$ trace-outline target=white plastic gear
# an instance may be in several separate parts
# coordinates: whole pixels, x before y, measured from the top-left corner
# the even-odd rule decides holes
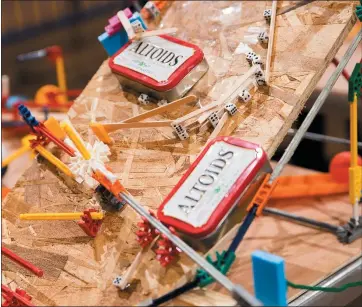
[[[86,148],[90,153],[92,159],[85,160],[81,154],[77,150],[74,157],[70,157],[70,162],[69,167],[72,172],[75,176],[75,180],[79,183],[85,182],[89,187],[94,189],[99,183],[94,179],[92,177],[93,170],[95,164],[103,164],[109,161],[108,157],[111,153],[109,147],[101,141],[96,140],[93,145],[86,143]]]

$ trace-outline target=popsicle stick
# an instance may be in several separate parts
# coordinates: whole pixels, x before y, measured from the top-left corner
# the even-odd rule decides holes
[[[129,38],[129,39],[133,39],[135,35],[135,33],[131,24],[129,20],[125,14],[123,10],[120,10],[117,14],[117,16],[122,24],[124,29],[126,31]]]
[[[277,0],[273,0],[272,7],[272,13],[270,26],[269,35],[269,39],[268,46],[266,63],[265,68],[265,80],[268,85],[270,77],[271,59],[273,47],[275,29],[276,21]]]
[[[227,96],[220,99],[212,103],[211,103],[200,109],[190,113],[180,118],[179,118],[172,123],[176,124],[182,124],[187,120],[199,115],[220,105],[227,102],[228,100],[232,100],[237,96],[239,88],[243,85],[243,83],[253,76],[260,67],[260,65],[253,65],[248,71],[235,82],[235,84],[230,91]]]
[[[133,277],[138,267],[147,253],[153,246],[157,240],[158,237],[154,239],[154,240],[149,246],[141,250],[136,256],[134,260],[126,272],[122,277],[121,283],[117,286],[122,290],[124,290],[130,282],[130,281]]]
[[[122,123],[129,123],[138,122],[142,120],[146,119],[155,115],[161,114],[167,111],[171,111],[176,109],[180,106],[188,103],[195,102],[197,101],[197,97],[194,95],[190,95],[174,101],[168,104],[154,109],[149,111],[122,121]]]
[[[173,121],[169,120],[164,120],[166,121],[156,121],[127,123],[114,123],[104,124],[102,125],[108,133],[111,132],[121,129],[138,128],[148,128],[165,127],[169,127]]]
[[[157,35],[172,34],[177,32],[178,30],[178,28],[174,28],[176,27],[172,28],[162,29],[156,30],[143,32],[141,33],[137,33],[135,37],[134,36],[134,40],[138,40],[142,39],[146,37],[157,36]]]

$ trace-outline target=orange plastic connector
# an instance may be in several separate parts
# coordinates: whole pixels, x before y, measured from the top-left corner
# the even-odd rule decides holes
[[[66,138],[66,134],[62,129],[59,123],[54,117],[50,117],[49,119],[44,122],[44,126],[56,137],[62,140],[63,140]]]
[[[93,175],[93,178],[96,180],[108,190],[117,198],[119,198],[120,201],[119,194],[123,192],[127,192],[127,191],[118,179],[115,183],[112,183],[103,173],[98,170],[96,170]]]
[[[261,215],[264,208],[264,207],[270,198],[271,195],[274,189],[278,182],[278,179],[274,180],[271,184],[269,183],[270,175],[271,174],[267,174],[262,183],[260,187],[254,197],[250,203],[247,208],[247,212],[248,212],[257,204],[258,208],[255,215],[260,216]]]

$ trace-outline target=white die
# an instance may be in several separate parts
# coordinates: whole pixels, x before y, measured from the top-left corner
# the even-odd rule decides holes
[[[272,10],[271,9],[267,9],[266,11],[265,9],[263,15],[267,22],[270,22],[272,14]]]
[[[247,53],[246,56],[246,60],[250,63],[248,64],[252,64],[252,61],[254,57],[255,55],[256,57],[256,53],[251,51]]]
[[[138,102],[144,105],[149,105],[151,102],[149,96],[146,94],[141,94],[138,98]]]
[[[119,287],[121,283],[122,279],[122,277],[120,276],[116,276],[116,278],[112,281],[114,282],[112,282],[114,286]]]
[[[131,25],[135,33],[138,33],[145,32],[145,30],[142,25],[140,21],[139,20],[135,20],[135,21],[131,23]]]
[[[219,118],[217,114],[217,112],[212,112],[208,117],[209,122],[211,123],[214,128],[218,125],[220,119]]]
[[[243,89],[239,94],[238,96],[245,102],[247,102],[251,100],[251,95],[249,91],[245,89]]]
[[[269,39],[269,36],[267,32],[264,31],[259,33],[257,39],[258,37],[259,42],[263,44],[267,44]]]
[[[256,55],[253,57],[252,64],[255,65],[262,65],[263,63],[260,55]]]
[[[168,104],[168,101],[165,99],[158,101],[157,105],[159,106],[163,106]]]
[[[233,103],[229,103],[225,105],[224,109],[228,112],[230,116],[232,116],[237,113],[237,108],[235,104]]]
[[[265,76],[263,75],[259,77],[256,77],[256,81],[259,86],[263,86],[267,84],[266,83]]]
[[[189,136],[185,128],[179,124],[172,124],[172,127],[178,136],[181,140],[185,140],[185,139],[189,138]]]
[[[255,73],[255,77],[258,78],[264,77],[265,80],[265,78],[264,73],[262,69],[259,67],[257,71]]]
[[[158,17],[160,15],[160,11],[159,10],[156,6],[152,1],[148,1],[145,6],[145,7],[149,12],[152,16],[154,18]]]

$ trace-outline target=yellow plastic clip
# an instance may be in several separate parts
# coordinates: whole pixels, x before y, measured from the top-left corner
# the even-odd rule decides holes
[[[112,144],[112,140],[109,136],[108,133],[102,124],[92,122],[90,125],[91,128],[95,134],[99,139],[101,141],[104,143],[108,144]]]
[[[91,155],[89,151],[86,148],[82,140],[69,124],[65,122],[63,122],[62,124],[61,122],[61,127],[66,133],[72,141],[76,147],[82,155],[85,160],[87,160],[91,159]]]
[[[74,177],[74,176],[70,169],[60,160],[42,146],[40,145],[39,145],[34,148],[34,149],[41,155],[51,163],[57,167],[57,168],[70,177]]]
[[[75,212],[71,213],[41,213],[21,214],[19,216],[20,220],[79,220],[84,213],[82,212]],[[104,216],[103,212],[91,212],[91,217],[96,220],[100,220],[104,218]]]

